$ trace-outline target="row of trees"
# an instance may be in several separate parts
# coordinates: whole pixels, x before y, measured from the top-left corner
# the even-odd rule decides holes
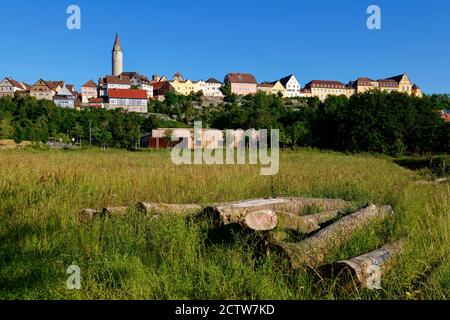
[[[227,94],[226,101],[216,106],[202,106],[201,97],[197,95],[183,97],[170,92],[164,102],[153,101],[149,103],[149,115],[144,116],[137,114],[118,111],[94,110],[75,111],[56,107],[53,102],[26,97],[0,98],[0,138],[11,138],[17,141],[28,140],[45,142],[51,137],[56,138],[60,137],[81,139],[88,143],[90,127],[93,145],[107,144],[112,147],[129,148],[133,147],[143,133],[150,132],[153,128],[191,126],[195,120],[202,120],[204,126],[220,129],[279,129],[281,133],[281,144],[286,147],[302,147],[307,146],[347,152],[374,152],[396,156],[409,154],[450,153],[450,124],[443,122],[437,110],[450,109],[450,98],[445,95],[427,96],[423,98],[417,98],[399,93],[385,93],[376,91],[355,95],[349,98],[342,96],[333,96],[322,102],[315,98],[299,98],[295,100],[284,99],[279,96],[268,96],[263,93],[242,98]]]
[[[292,101],[288,101],[277,96],[270,96],[260,93],[253,97],[247,97],[239,104],[223,105],[215,111],[211,119],[211,126],[217,128],[278,128],[281,132],[281,144],[288,147],[305,146],[348,152],[373,152],[396,156],[407,154],[450,153],[450,125],[442,120],[438,110],[449,109],[450,103],[449,96],[439,95],[421,98],[416,98],[400,93],[387,93],[375,91],[355,95],[349,98],[345,96],[330,96],[324,103],[315,98],[302,98]]]
[[[139,140],[143,133],[148,132],[155,127],[176,125],[176,123],[152,116],[144,117],[135,113],[127,113],[117,110],[112,111],[102,110],[87,110],[79,111],[57,107],[52,101],[40,100],[27,96],[17,96],[13,98],[6,97],[0,98],[0,139],[13,139],[17,142],[25,140],[47,142],[50,138],[57,139],[82,141],[87,145],[91,136],[93,145],[106,145],[119,148],[133,148]]]

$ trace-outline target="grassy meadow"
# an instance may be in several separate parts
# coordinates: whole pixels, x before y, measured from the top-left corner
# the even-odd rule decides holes
[[[307,150],[282,152],[279,175],[271,177],[262,177],[258,166],[173,166],[168,151],[131,152],[112,150],[57,151],[7,150],[0,153],[0,299],[450,299],[450,185],[416,185],[416,181],[424,178],[417,173],[398,166],[391,158],[369,155],[348,155]],[[257,258],[251,236],[238,235],[234,241],[227,243],[209,241],[209,228],[204,223],[188,225],[182,219],[171,217],[153,222],[135,214],[123,219],[99,219],[82,226],[77,221],[77,213],[84,208],[133,205],[139,201],[171,203],[212,203],[273,196],[294,196],[339,198],[364,204],[369,202],[393,205],[395,217],[356,234],[352,240],[336,250],[329,261],[351,258],[373,250],[392,240],[406,239],[405,253],[397,260],[394,267],[382,280],[383,290],[343,292],[332,282],[318,282],[308,274],[290,271],[284,262],[273,255],[266,259]],[[82,273],[82,290],[67,290],[67,267],[78,264]]]

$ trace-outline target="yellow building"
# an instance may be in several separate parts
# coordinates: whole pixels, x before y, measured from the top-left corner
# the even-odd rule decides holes
[[[355,89],[355,93],[364,93],[371,90],[378,89],[379,86],[378,81],[373,80],[368,78],[359,78],[355,81],[351,82],[346,86]]]
[[[423,95],[422,91],[416,84],[412,84],[407,74],[401,74],[401,75],[385,79],[375,80],[367,78],[359,78],[355,81],[351,81],[346,85],[339,81],[315,80],[307,83],[301,92],[301,96],[306,97],[317,97],[323,101],[329,96],[336,96],[343,95],[350,97],[354,94],[367,92],[373,90],[377,90],[385,92],[399,92],[418,97],[422,97]]]
[[[184,80],[183,76],[179,73],[177,72],[174,76],[172,81],[169,81],[170,85],[172,86],[176,93],[180,94],[181,95],[190,95],[190,94],[195,92],[195,83],[190,80]]]
[[[305,85],[303,92],[303,94],[307,93],[308,96],[317,97],[322,101],[326,100],[328,96],[337,96],[344,95],[348,97],[354,93],[354,90],[345,86],[342,82],[337,81],[321,80],[313,80]]]
[[[279,80],[274,82],[264,82],[258,85],[257,90],[265,93],[269,95],[276,95],[281,94],[284,98],[286,94],[286,90]]]
[[[415,84],[414,84],[412,88],[412,90],[413,96],[421,98],[423,97],[423,94],[420,88]]]
[[[280,81],[277,81],[273,83],[272,92],[272,94],[276,95],[281,94],[284,98],[286,95],[286,90]]]
[[[259,92],[263,92],[267,94],[267,95],[272,94],[272,92],[273,84],[270,82],[264,82],[260,84],[258,84],[257,89]]]
[[[406,93],[410,95],[412,95],[412,88],[413,86],[407,74],[403,74],[395,77],[389,78],[387,79],[392,80],[393,80],[398,83],[398,91],[401,92]]]
[[[359,78],[355,81],[350,82],[347,86],[353,88],[356,93],[363,93],[372,90],[378,90],[386,92],[398,92],[405,93],[409,95],[414,95],[413,86],[407,74],[403,74],[385,79],[374,80],[367,78]]]
[[[378,80],[378,88],[380,91],[387,92],[393,92],[398,91],[399,85],[398,87],[398,83],[394,80],[390,79],[387,79],[383,80]]]

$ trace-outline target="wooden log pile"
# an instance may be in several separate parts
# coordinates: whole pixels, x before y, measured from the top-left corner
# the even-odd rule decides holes
[[[263,232],[265,241],[264,246],[274,252],[287,258],[293,270],[312,270],[324,277],[338,278],[344,273],[350,275],[351,283],[367,288],[367,283],[372,267],[378,266],[382,272],[386,272],[389,268],[392,258],[402,252],[403,242],[389,244],[382,248],[355,258],[334,263],[324,265],[330,255],[338,248],[350,240],[356,232],[361,231],[373,223],[379,222],[393,216],[393,209],[389,206],[378,206],[371,204],[358,209],[355,203],[337,199],[293,198],[269,198],[267,199],[257,199],[210,205],[186,204],[166,204],[146,202],[141,202],[133,207],[108,207],[100,210],[94,209],[85,209],[79,215],[79,221],[83,224],[98,218],[106,218],[123,217],[133,211],[142,214],[151,219],[159,219],[164,216],[171,214],[189,219],[193,217],[212,220],[215,226],[240,225],[244,228],[256,232]],[[289,242],[273,236],[272,230],[282,230],[308,236],[304,240],[297,242]],[[311,213],[312,208],[316,213]]]

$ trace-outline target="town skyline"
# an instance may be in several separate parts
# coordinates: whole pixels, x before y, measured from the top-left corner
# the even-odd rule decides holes
[[[312,80],[302,86],[294,73],[272,81],[258,82],[253,74],[244,72],[228,73],[222,82],[212,77],[207,80],[195,80],[186,78],[179,72],[175,73],[172,78],[155,74],[150,77],[135,71],[124,71],[124,52],[117,32],[111,53],[111,73],[99,77],[97,83],[90,79],[82,86],[80,91],[73,85],[64,80],[51,80],[40,78],[33,85],[7,76],[0,83],[0,96],[29,95],[38,99],[52,101],[59,107],[80,110],[84,108],[121,109],[129,112],[148,113],[148,101],[153,100],[164,101],[169,93],[188,96],[193,94],[203,96],[210,103],[217,103],[224,100],[227,96],[241,96],[254,95],[261,91],[267,95],[275,95],[285,98],[317,98],[323,102],[330,96],[342,96],[350,97],[355,94],[376,90],[387,92],[398,92],[417,97],[423,97],[423,93],[420,87],[411,81],[407,73],[391,77],[374,80],[367,77],[360,77],[345,84],[341,81],[331,80]]]
[[[255,8],[248,3],[242,4],[232,21],[232,27],[226,20],[232,8],[218,8],[216,4],[212,4],[213,12],[207,17],[203,1],[190,6],[180,3],[184,10],[177,10],[171,14],[171,6],[161,4],[150,6],[142,1],[143,12],[159,10],[152,16],[150,28],[146,28],[145,13],[130,14],[131,9],[122,4],[105,7],[102,14],[106,16],[117,16],[121,11],[122,17],[109,24],[109,28],[103,28],[101,16],[98,9],[101,4],[91,4],[85,1],[78,1],[82,14],[82,30],[68,30],[65,26],[67,2],[53,5],[47,3],[27,4],[21,26],[2,11],[1,20],[18,31],[39,25],[44,31],[51,31],[52,37],[40,37],[32,34],[26,39],[27,46],[8,35],[1,36],[3,43],[9,50],[0,53],[0,68],[2,75],[32,83],[39,79],[63,79],[74,84],[78,90],[88,80],[110,73],[110,55],[111,35],[119,32],[127,58],[123,69],[148,75],[157,74],[170,76],[178,71],[190,79],[205,80],[212,77],[222,81],[224,76],[230,72],[246,72],[254,74],[259,82],[273,81],[287,74],[295,74],[302,84],[317,79],[333,79],[346,83],[359,77],[380,78],[407,72],[421,87],[425,93],[446,93],[450,84],[450,76],[441,71],[450,66],[447,56],[450,51],[447,44],[437,42],[447,34],[442,13],[449,4],[433,5],[423,8],[413,2],[405,13],[399,5],[378,1],[383,13],[383,29],[375,31],[368,30],[365,26],[367,3],[342,3],[338,5],[330,2],[324,7],[304,2],[296,3],[286,0],[292,10],[277,6],[272,10]],[[414,18],[420,13],[427,19],[433,15],[433,19],[428,21]],[[5,4],[13,10],[20,10],[16,4]],[[336,27],[343,30],[341,36],[336,37]],[[431,29],[436,30],[430,38],[426,33]],[[276,22],[281,20],[285,23],[280,26]],[[431,50],[432,44],[440,50]],[[64,46],[59,45],[64,38]],[[30,46],[39,50],[29,50]]]

